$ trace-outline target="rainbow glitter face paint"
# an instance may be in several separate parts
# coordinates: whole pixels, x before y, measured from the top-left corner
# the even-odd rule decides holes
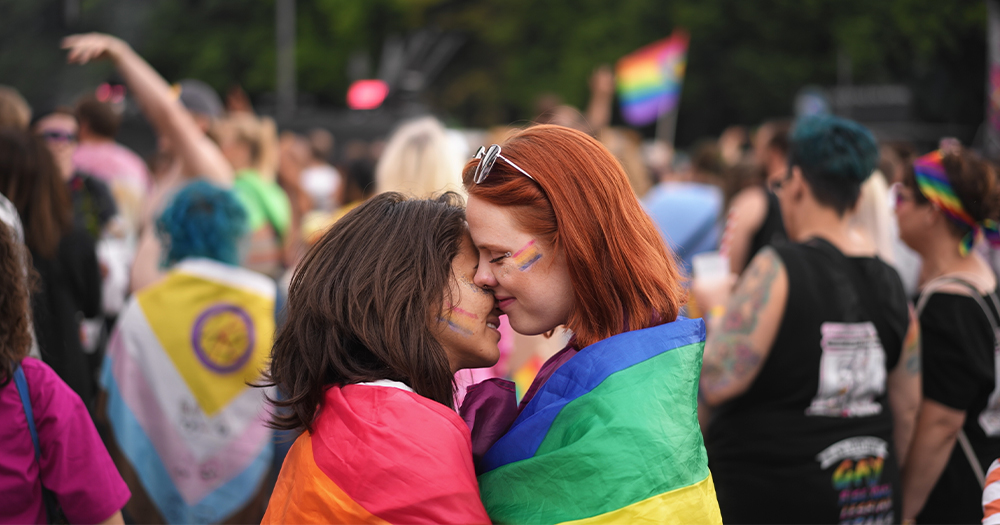
[[[475,331],[480,317],[472,313],[458,307],[452,306],[445,316],[440,319],[442,322],[446,322],[451,329],[456,332],[467,337],[472,335]]]
[[[511,256],[511,259],[515,266],[521,271],[526,271],[543,257],[535,244],[535,240],[532,240]]]

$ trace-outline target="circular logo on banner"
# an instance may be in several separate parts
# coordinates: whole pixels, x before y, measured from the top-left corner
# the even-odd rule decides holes
[[[206,367],[220,374],[232,373],[243,367],[249,360],[255,344],[254,329],[253,323],[249,315],[243,308],[229,304],[218,304],[207,309],[199,315],[195,322],[192,333],[192,343],[196,356]]]

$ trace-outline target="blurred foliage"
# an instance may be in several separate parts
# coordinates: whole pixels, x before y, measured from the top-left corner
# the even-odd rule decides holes
[[[912,87],[916,96],[915,117],[923,121],[977,125],[983,119],[986,4],[981,0],[754,0],[616,0],[298,0],[297,5],[297,77],[299,89],[324,106],[342,106],[352,57],[366,57],[374,75],[384,39],[429,27],[458,32],[466,38],[462,49],[428,91],[427,101],[452,124],[481,127],[533,118],[538,96],[549,92],[578,107],[586,106],[591,70],[684,26],[692,35],[687,71],[677,135],[682,144],[719,131],[729,123],[755,124],[766,118],[791,114],[794,94],[806,84],[828,86],[837,83],[837,53],[851,57],[853,83],[903,83]],[[265,99],[275,86],[275,0],[79,0],[80,17],[67,21],[64,7],[69,0],[0,0],[0,82],[17,86],[32,100],[61,95],[80,77],[58,72],[62,58],[56,47],[60,36],[83,30],[112,31],[124,36],[168,79],[199,77],[222,91],[238,82],[257,100]]]

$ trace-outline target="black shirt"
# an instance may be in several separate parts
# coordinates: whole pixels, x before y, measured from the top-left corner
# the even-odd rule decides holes
[[[76,171],[68,183],[73,209],[73,219],[74,227],[85,230],[93,239],[98,240],[109,220],[117,214],[117,206],[109,187],[102,181],[90,175]]]
[[[766,246],[770,246],[778,242],[787,241],[787,236],[784,227],[780,209],[780,204],[776,196],[773,192],[765,190],[767,201],[767,209],[765,218],[760,228],[756,231],[752,237],[747,259],[747,265],[760,250]]]
[[[826,241],[815,239],[804,244],[780,243],[773,245],[788,275],[788,298],[776,339],[756,379],[745,393],[719,406],[705,439],[724,523],[834,523],[871,518],[893,520],[899,518],[899,472],[893,440],[893,421],[887,398],[887,374],[897,365],[909,320],[907,301],[897,272],[879,259],[846,257]]]
[[[920,316],[923,369],[923,396],[955,410],[965,411],[966,417],[963,428],[984,472],[993,460],[1000,457],[1000,435],[987,436],[979,420],[996,385],[993,329],[981,305],[971,296],[937,292],[930,296]],[[956,442],[944,471],[933,489],[923,510],[918,516],[918,523],[979,523],[983,516],[981,498],[982,490],[969,462],[961,448]],[[996,320],[997,312],[988,295],[982,298]]]
[[[80,339],[79,316],[94,317],[101,312],[101,288],[100,273],[93,239],[83,229],[75,229],[61,239],[56,258],[46,259],[32,252],[32,263],[39,276],[38,286],[32,295],[32,320],[42,358],[81,398],[89,408],[93,408],[94,387]]]

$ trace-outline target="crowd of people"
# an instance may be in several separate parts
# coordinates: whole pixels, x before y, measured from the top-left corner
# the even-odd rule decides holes
[[[171,85],[126,43],[110,35],[86,34],[63,40],[70,64],[110,61],[156,134],[159,149],[146,160],[117,142],[121,108],[88,94],[69,107],[31,108],[15,90],[0,86],[0,412],[0,523],[560,523],[1000,523],[1000,303],[993,245],[1000,242],[1000,182],[996,165],[950,138],[928,153],[902,143],[879,143],[863,124],[826,114],[768,121],[753,129],[736,126],[684,153],[611,124],[614,77],[606,67],[595,71],[585,112],[548,99],[531,126],[462,134],[427,116],[400,123],[386,141],[337,143],[327,129],[281,130],[237,89],[224,100],[196,79]]]

